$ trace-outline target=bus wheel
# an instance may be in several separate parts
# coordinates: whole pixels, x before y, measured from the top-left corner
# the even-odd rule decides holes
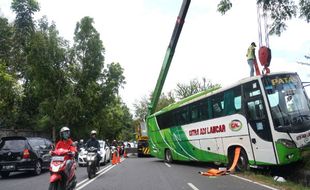
[[[244,149],[241,149],[239,157],[237,164],[235,168],[237,172],[238,171],[243,172],[249,170],[249,164],[247,155]],[[229,167],[233,164],[234,156],[234,150],[232,150],[231,152],[230,150],[229,159]]]
[[[172,155],[170,149],[166,149],[165,152],[165,162],[170,163],[174,162],[173,161]]]

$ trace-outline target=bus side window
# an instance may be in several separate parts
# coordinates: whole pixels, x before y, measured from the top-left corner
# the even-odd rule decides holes
[[[223,93],[221,93],[217,95],[212,98],[212,109],[213,117],[215,118],[223,116],[224,112],[224,100]]]
[[[184,107],[180,108],[177,112],[176,110],[175,117],[177,126],[178,125],[182,125],[187,124],[190,120],[189,121],[189,116],[188,107]]]
[[[208,111],[209,113],[208,107],[207,100],[205,100],[203,101],[199,104],[199,114],[200,120],[205,120],[210,118],[209,115]]]
[[[241,107],[241,86],[234,88],[224,92],[224,113],[225,115],[229,115],[234,114],[240,111]]]
[[[197,105],[193,105],[192,107],[191,105],[190,114],[191,112],[190,117],[191,118],[190,121],[192,122],[196,122],[200,120],[199,113],[199,107]]]

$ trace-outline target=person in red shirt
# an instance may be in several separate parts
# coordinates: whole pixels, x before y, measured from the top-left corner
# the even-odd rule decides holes
[[[61,149],[59,148],[70,150],[73,159],[67,161],[67,166],[66,171],[68,175],[69,173],[71,168],[75,161],[74,159],[75,155],[76,153],[77,155],[77,150],[73,143],[73,142],[70,137],[70,129],[67,127],[65,126],[61,128],[60,133],[60,139],[57,143],[55,149]]]
[[[56,149],[60,149],[60,148],[69,150],[73,153],[76,154],[77,150],[73,143],[73,142],[70,137],[70,130],[69,128],[65,126],[66,127],[62,127],[60,131],[60,141],[58,141],[56,145]]]

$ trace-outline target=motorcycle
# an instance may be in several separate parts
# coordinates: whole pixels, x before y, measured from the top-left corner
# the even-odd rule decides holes
[[[87,168],[88,178],[91,179],[95,176],[97,171],[99,170],[99,166],[97,166],[98,162],[97,152],[97,148],[93,147],[88,147],[90,148],[87,148],[86,160]]]
[[[77,168],[76,163],[74,159],[74,153],[72,154],[69,150],[63,149],[57,149],[53,151],[52,150],[51,155],[52,157],[49,170],[50,170],[51,174],[50,179],[49,190],[73,190],[75,187],[77,182],[75,174],[76,166]]]

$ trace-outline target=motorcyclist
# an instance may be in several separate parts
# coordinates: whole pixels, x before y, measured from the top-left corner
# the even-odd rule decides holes
[[[60,133],[60,139],[57,143],[55,149],[60,149],[60,148],[64,149],[69,150],[72,157],[73,159],[77,152],[77,150],[75,146],[74,146],[73,142],[70,137],[70,129],[67,127],[65,126],[61,128]],[[66,171],[68,174],[73,164],[74,160],[74,159],[67,161],[67,166]]]
[[[83,149],[84,147],[84,140],[82,139],[81,138],[78,144],[78,150],[80,153],[82,147]]]
[[[77,151],[75,146],[74,146],[73,142],[70,137],[70,129],[67,127],[65,126],[61,128],[60,133],[60,140],[57,142],[55,150],[56,149],[60,149],[60,148],[69,150],[73,153],[75,154]]]
[[[97,148],[97,166],[99,169],[100,163],[99,165],[101,158],[101,157],[99,153],[100,149],[100,145],[98,140],[96,138],[97,132],[94,130],[92,130],[90,134],[91,138],[87,141],[86,146],[86,148],[93,147]]]
[[[112,142],[111,146],[114,146],[116,148],[118,146],[118,142],[114,139]]]

